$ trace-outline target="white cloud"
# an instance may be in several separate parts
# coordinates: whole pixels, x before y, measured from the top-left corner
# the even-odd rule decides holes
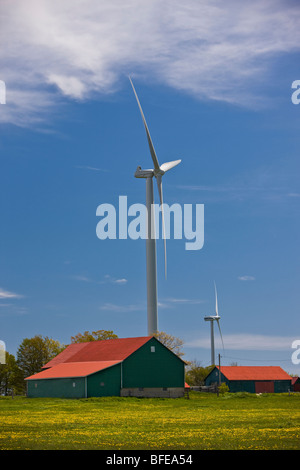
[[[123,278],[122,279],[118,279],[112,280],[113,283],[118,284],[124,284],[128,282],[127,279]]]
[[[22,296],[13,292],[8,291],[1,288],[0,289],[0,299],[6,299],[17,298],[21,298]]]
[[[91,279],[86,276],[80,275],[75,275],[71,277],[73,279],[78,281],[87,282],[94,282]]]
[[[107,282],[115,284],[125,284],[129,281],[125,278],[115,278],[107,274],[107,275],[104,276]]]
[[[82,98],[86,90],[84,84],[78,78],[70,76],[63,76],[54,74],[50,74],[47,81],[51,84],[55,84],[60,90],[64,95],[69,96],[75,98]]]
[[[178,298],[176,298],[170,297],[172,298],[167,298],[163,300],[166,302],[168,302],[174,304],[198,304],[205,303],[205,301],[204,300],[196,299]]]
[[[295,340],[295,337],[271,336],[255,334],[248,334],[243,333],[239,334],[234,334],[222,335],[224,344],[225,352],[228,350],[245,350],[272,351],[287,350],[291,349],[292,342]],[[210,336],[208,335],[185,343],[185,347],[197,347],[206,349],[210,349]],[[222,348],[221,339],[215,334],[215,347]]]
[[[2,2],[2,21],[0,34],[1,48],[1,79],[5,81],[7,90],[7,104],[1,108],[0,121],[22,124],[46,118],[50,110],[55,111],[61,96],[78,100],[85,99],[96,93],[113,93],[120,85],[120,78],[128,74],[137,74],[142,78],[151,77],[151,84],[155,81],[192,94],[201,99],[219,100],[248,105],[260,99],[255,89],[270,80],[270,71],[278,56],[300,50],[300,6],[290,0],[270,0],[246,2],[231,0],[225,2],[202,0],[172,0],[143,2],[136,0],[101,2],[94,0],[16,0],[12,2],[7,0]]]
[[[255,277],[253,276],[246,275],[242,276],[239,276],[238,279],[242,281],[254,281],[255,279]]]
[[[145,309],[146,308],[138,304],[121,305],[110,303],[105,303],[99,307],[101,311],[102,310],[117,312],[123,312],[140,311],[144,311]]]
[[[89,170],[91,171],[108,172],[108,170],[96,167],[86,166],[76,166],[76,168],[81,169]]]
[[[198,299],[179,298],[171,297],[167,297],[169,298],[164,298],[159,300],[158,303],[158,307],[162,309],[168,309],[183,305],[196,305],[204,303],[206,303],[206,301]]]
[[[10,300],[22,298],[25,296],[7,290],[2,288],[0,288],[0,316],[1,318],[11,316],[17,316],[29,314],[28,313],[27,307],[25,307],[12,303],[3,302],[3,300],[7,300],[8,298]]]
[[[98,284],[102,284],[109,283],[122,285],[127,283],[129,281],[125,278],[115,278],[109,275],[105,275],[103,280],[100,281],[91,279],[90,277],[83,275],[73,275],[72,277],[71,275],[71,279],[84,282]]]
[[[178,189],[186,191],[200,192],[202,198],[206,201],[222,202],[226,203],[229,201],[244,201],[249,200],[254,201],[259,201],[278,204],[278,201],[290,203],[291,198],[298,198],[300,195],[297,191],[297,186],[298,182],[295,178],[289,167],[283,166],[280,162],[276,165],[273,161],[272,164],[264,164],[252,170],[242,171],[229,177],[223,184],[209,185],[199,185],[195,184],[185,185],[177,185]]]
[[[25,307],[18,307],[14,305],[6,305],[6,308],[0,309],[0,316],[1,318],[10,317],[21,316],[28,315],[28,309]]]

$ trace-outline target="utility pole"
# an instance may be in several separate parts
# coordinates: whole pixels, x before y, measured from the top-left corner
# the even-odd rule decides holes
[[[219,387],[221,384],[221,356],[222,355],[218,354],[219,362]]]

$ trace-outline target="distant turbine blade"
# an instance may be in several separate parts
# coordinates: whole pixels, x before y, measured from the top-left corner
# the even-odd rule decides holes
[[[165,172],[166,172],[177,165],[181,162],[181,160],[177,160],[175,161],[169,162],[162,164],[160,168]]]
[[[215,288],[215,292],[216,306],[216,315],[219,316],[218,311],[218,305],[217,292],[216,285],[214,282]]]
[[[149,131],[144,115],[143,111],[141,106],[136,92],[134,86],[130,77],[129,78],[131,84],[136,98],[140,111],[143,121],[147,136],[149,147],[154,166],[155,169],[160,169],[159,164],[154,148],[150,135]]]
[[[160,199],[162,218],[162,229],[164,242],[164,246],[165,266],[165,278],[167,278],[167,262],[166,245],[165,226],[164,215],[163,198],[162,181],[162,177],[160,174],[156,176],[156,177],[158,189]]]
[[[215,320],[217,321],[218,326],[221,339],[223,348],[224,351],[224,344],[223,340],[220,326],[219,321],[219,319]]]

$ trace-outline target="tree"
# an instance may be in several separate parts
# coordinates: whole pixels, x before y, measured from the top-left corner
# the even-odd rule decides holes
[[[110,339],[115,339],[119,337],[115,334],[114,334],[112,330],[100,330],[91,332],[85,331],[83,334],[79,333],[71,338],[71,343],[77,343],[95,341],[105,340]]]
[[[189,363],[188,371],[187,369],[185,379],[188,384],[192,386],[199,386],[204,385],[205,379],[214,367],[215,366],[202,367],[197,361],[193,361]]]
[[[41,335],[37,335],[32,338],[25,338],[19,347],[17,353],[17,365],[21,370],[24,378],[28,376],[32,375],[40,371],[43,365],[50,361],[54,357],[62,351],[65,347],[58,342],[54,340],[47,337],[42,337]]]
[[[5,396],[10,394],[13,388],[16,389],[17,381],[15,384],[13,380],[17,378],[18,367],[14,356],[10,354],[6,351],[5,354],[5,364],[0,364],[0,394]]]
[[[9,382],[10,390],[12,394],[24,394],[26,391],[26,384],[24,380],[24,376],[22,371],[18,366],[17,362],[14,357],[15,365],[16,365],[13,369],[10,378]]]
[[[223,396],[229,391],[229,389],[228,385],[224,382],[222,384],[218,386],[218,390],[222,397]]]
[[[164,332],[156,332],[154,335],[158,340],[177,355],[181,358],[184,354],[184,353],[181,349],[184,343],[182,339],[173,336]]]

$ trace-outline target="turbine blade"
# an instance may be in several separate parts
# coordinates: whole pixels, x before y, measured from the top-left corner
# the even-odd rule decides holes
[[[221,339],[223,348],[224,351],[224,344],[223,340],[220,326],[219,321],[219,319],[215,320],[217,321],[218,326]]]
[[[175,161],[169,162],[162,164],[160,168],[165,172],[166,172],[177,165],[181,162],[181,160],[177,160]]]
[[[142,108],[137,95],[136,91],[132,82],[131,78],[129,77],[130,82],[131,84],[136,98],[140,111],[143,121],[146,132],[149,147],[154,166],[155,169],[160,169],[159,164],[154,148],[149,131],[144,115]]]
[[[165,266],[165,278],[167,278],[167,260],[166,245],[165,226],[164,216],[163,197],[162,180],[162,176],[160,174],[156,176],[157,183],[159,195],[161,207],[162,219],[162,230],[164,242],[164,248]]]
[[[216,315],[219,316],[218,311],[218,305],[217,292],[216,285],[214,281],[215,288],[215,292],[216,306]]]

